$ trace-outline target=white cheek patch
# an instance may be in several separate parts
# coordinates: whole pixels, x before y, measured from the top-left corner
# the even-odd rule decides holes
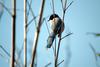
[[[58,18],[54,18],[53,21],[54,24],[57,24],[59,19]]]
[[[53,32],[52,28],[53,24],[53,20],[48,21],[50,22],[50,33]]]
[[[54,24],[52,23],[53,21],[52,20],[48,21],[50,22],[50,27]]]
[[[50,28],[51,26],[50,31],[51,32],[53,32],[54,29],[57,24],[58,22],[59,24],[59,18],[54,18],[54,19],[49,21],[50,23]]]

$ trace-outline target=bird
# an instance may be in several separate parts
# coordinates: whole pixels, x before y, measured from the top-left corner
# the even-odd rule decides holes
[[[57,34],[59,38],[64,30],[64,23],[62,19],[57,15],[59,14],[54,14],[56,13],[52,14],[51,14],[48,21],[49,21],[51,25],[50,29],[51,27],[51,30],[47,40],[47,46],[45,47],[50,48],[51,48],[51,47],[56,36]]]

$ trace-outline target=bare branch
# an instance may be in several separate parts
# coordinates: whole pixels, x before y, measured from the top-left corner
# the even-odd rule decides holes
[[[63,0],[61,0],[62,9],[64,9],[63,4]]]
[[[65,11],[72,5],[74,1],[72,1],[67,7],[66,9],[65,7]]]
[[[16,66],[14,65],[15,59],[15,52],[16,40],[16,0],[13,0],[12,5],[14,8],[12,12],[12,40],[11,53],[11,67],[12,67]]]
[[[31,8],[32,0],[30,2],[30,4],[28,0],[27,0],[27,3],[29,7],[29,10],[27,12],[27,17],[29,14],[29,12]]]
[[[12,16],[12,14],[9,10],[4,4],[0,2],[0,3],[11,16]]]
[[[96,52],[94,48],[90,43],[89,45],[91,48],[94,54],[96,60],[97,62],[97,59]]]
[[[65,61],[63,60],[56,65],[58,66]],[[47,67],[51,65],[51,62],[49,62],[49,63],[44,66]]]
[[[67,1],[68,0],[65,0],[64,9],[65,10],[66,9]]]
[[[51,65],[51,62],[50,62],[46,65],[44,66],[47,67]]]
[[[54,55],[55,57],[55,51],[54,46],[51,46],[53,50]]]
[[[40,11],[39,19],[37,29],[35,35],[34,42],[33,46],[34,45],[32,56],[31,67],[34,67],[34,63],[36,52],[38,40],[40,31],[41,26],[41,22],[43,14],[44,7],[45,1],[46,0],[42,0],[42,3]]]
[[[1,44],[0,47],[7,55],[8,56],[10,57],[10,53],[6,52],[8,51],[6,50],[5,49]]]
[[[38,17],[33,17],[26,26],[27,28],[32,22],[32,21],[36,19]]]
[[[55,62],[54,60],[54,66],[56,67],[56,36],[55,38],[55,46],[53,48],[54,54],[54,58]],[[54,15],[55,13],[55,9],[54,4],[54,0],[52,0],[52,8],[53,6],[52,11]],[[54,21],[55,23],[55,18]]]
[[[23,46],[24,43],[24,41],[22,45],[20,50],[19,50],[17,54],[18,56],[16,60],[16,64],[19,66],[20,66],[20,64],[23,64],[18,61],[23,59],[20,59],[22,51],[23,51],[24,45]]]
[[[61,40],[71,35],[72,34],[74,33],[70,33],[66,35],[61,38]]]
[[[37,27],[36,16],[35,16],[31,6],[31,3],[30,5],[28,0],[27,3],[30,9],[31,13],[33,17],[34,18],[36,19],[34,19],[35,23],[35,27]],[[32,21],[33,21],[33,20],[32,19]]]
[[[55,38],[55,49],[54,56],[56,60],[56,36]]]
[[[64,18],[66,10],[65,9],[67,4],[67,0],[65,0],[65,2],[62,1],[64,0],[61,0],[62,7],[63,11],[63,15],[62,13],[63,18],[62,18],[64,21]]]
[[[53,9],[52,10],[54,15],[55,11],[54,4],[54,0],[52,0],[52,5]]]
[[[50,36],[49,26],[48,28],[48,26],[46,20],[45,22],[47,29],[47,30]]]
[[[58,66],[65,61],[63,59],[61,62],[56,65]]]
[[[98,58],[97,60],[97,55],[96,51],[92,45],[90,43],[89,45],[91,48],[94,54],[96,62],[97,67],[100,67],[100,66],[97,62]]]
[[[58,58],[60,46],[61,40],[61,35],[60,35],[58,44],[57,53],[55,61],[55,67],[57,67],[58,62]]]
[[[24,66],[27,67],[27,26],[26,28],[27,22],[27,18],[28,20],[27,15],[27,0],[24,0]]]

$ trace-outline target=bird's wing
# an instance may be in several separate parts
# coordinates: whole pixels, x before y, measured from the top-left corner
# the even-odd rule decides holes
[[[59,29],[60,31],[61,25],[61,21],[62,23],[61,19],[55,19],[55,23],[54,23],[52,28],[54,32],[54,33],[58,34]]]

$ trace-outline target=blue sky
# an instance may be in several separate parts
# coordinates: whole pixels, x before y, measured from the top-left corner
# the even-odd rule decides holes
[[[66,67],[69,53],[70,51],[71,55],[68,67],[97,67],[96,64],[96,62],[94,54],[89,45],[90,42],[96,50],[96,52],[99,52],[100,54],[100,38],[92,36],[93,35],[88,35],[85,33],[90,32],[95,32],[100,33],[100,18],[99,20],[100,14],[100,0],[73,0],[74,1],[74,2],[66,12],[64,23],[65,23],[65,29],[62,35],[63,36],[67,34],[68,32],[72,32],[73,34],[69,37],[68,37],[63,40],[62,39],[60,50],[59,58],[59,62],[63,60],[65,61],[58,67]],[[49,27],[49,22],[47,22],[48,18],[48,15],[49,17],[51,13],[52,15],[52,8],[50,4],[51,2],[51,0],[46,0],[45,5],[45,7],[43,16],[46,17],[47,17],[46,22],[44,22],[41,28],[41,31],[38,44],[37,55],[37,59],[38,61],[37,66],[40,67],[44,67],[47,63],[51,62],[52,64],[48,67],[53,67],[54,58],[53,53],[53,52],[52,48],[48,50],[46,50],[47,38],[49,34],[48,33],[47,28],[45,24],[46,23],[47,23]],[[5,9],[4,8],[4,12],[0,21],[0,45],[2,45],[10,54],[11,48],[11,17]],[[23,6],[23,0],[17,0],[17,11],[16,28],[17,26],[16,33],[16,50],[20,50],[22,45],[23,45],[23,26],[24,28],[23,22],[24,24],[23,17],[23,11],[24,13]],[[35,22],[33,22],[28,28],[29,30],[27,35],[28,41],[28,61],[29,62],[31,55],[31,49],[34,38],[35,28]],[[32,3],[32,8],[35,15],[37,16],[39,13],[40,8],[41,0],[33,0]],[[0,56],[0,64],[4,67],[9,67],[9,61],[8,62],[4,61],[7,59],[9,60],[9,57],[0,49],[0,54],[4,55],[4,58]],[[62,10],[60,0],[55,0],[55,11],[61,18],[62,16]],[[12,8],[11,5],[11,0],[4,0],[5,7],[6,5],[10,10],[10,12]],[[32,18],[32,17],[31,13],[29,13],[28,19],[28,23]],[[97,62],[100,66],[100,57],[98,57],[98,60]],[[23,61],[23,53],[20,55],[22,56],[21,58]],[[68,0],[68,4],[72,1],[72,0],[69,0]],[[37,22],[38,18],[38,16],[36,20]],[[54,44],[53,45],[54,47]]]

